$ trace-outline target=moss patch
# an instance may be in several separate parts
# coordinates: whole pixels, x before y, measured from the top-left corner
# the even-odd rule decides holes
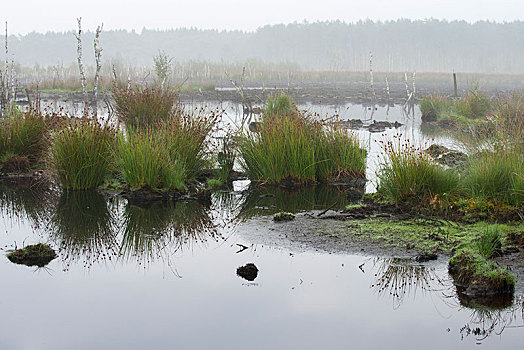
[[[447,221],[421,218],[415,219],[400,220],[395,218],[377,217],[358,220],[346,220],[343,216],[341,222],[322,229],[318,234],[324,234],[354,241],[367,241],[380,243],[386,247],[398,247],[422,251],[439,252],[451,254],[452,250],[462,244],[477,240],[485,232],[487,224],[483,222],[472,224],[460,224]],[[524,222],[515,225],[507,224],[498,225],[504,242],[507,232],[524,232]]]
[[[276,222],[286,221],[290,221],[295,219],[295,215],[291,213],[287,212],[278,212],[280,213],[276,213],[273,217],[273,220]]]
[[[35,245],[30,245],[25,247],[21,249],[18,249],[8,254],[7,256],[10,261],[17,264],[21,264],[29,266],[37,266],[42,267],[46,265],[51,261],[57,256],[55,252],[48,244],[39,243]]]
[[[486,295],[512,293],[514,289],[515,281],[514,275],[499,266],[494,262],[486,258],[476,251],[469,248],[465,248],[458,251],[449,261],[449,271],[454,279],[456,284],[464,288],[464,294],[473,296],[480,295]]]

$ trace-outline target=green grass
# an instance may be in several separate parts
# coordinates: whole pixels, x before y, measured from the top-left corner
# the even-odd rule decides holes
[[[113,161],[111,152],[115,137],[114,129],[89,120],[83,120],[77,123],[71,122],[64,128],[56,132],[53,136],[50,158],[50,165],[52,170],[58,178],[62,186],[66,189],[79,190],[96,188],[102,184],[108,174]]]
[[[499,201],[517,206],[524,206],[524,156],[516,152],[505,149],[500,149],[497,151],[485,151],[480,153],[470,161],[465,177],[465,186],[472,197],[487,200]]]
[[[435,121],[441,117],[442,113],[449,111],[452,104],[450,100],[440,95],[434,94],[429,96],[423,97],[420,101],[420,108],[423,120],[431,121]]]
[[[321,124],[301,115],[283,115],[277,118],[263,118],[261,125],[260,132],[247,134],[239,139],[239,151],[241,158],[241,164],[251,180],[267,182],[276,184],[285,181],[290,181],[300,183],[308,183],[326,180],[330,177],[336,177],[342,174],[349,174],[363,177],[366,154],[354,137],[340,130],[325,128]]]
[[[460,124],[469,124],[475,122],[483,122],[493,109],[493,103],[489,98],[476,87],[466,95],[458,99],[452,99],[452,98],[436,94],[428,96],[422,98],[419,105],[422,115],[423,121],[441,121],[448,120],[456,122]]]
[[[475,89],[471,91],[464,97],[460,99],[454,104],[453,109],[455,113],[461,116],[465,117],[469,119],[476,119],[485,118],[491,110],[491,103],[489,98],[478,90],[478,86]]]
[[[117,168],[121,174],[123,182],[130,186],[131,189],[140,189],[146,187],[154,189],[180,190],[184,189],[184,170],[181,164],[174,162],[170,163],[169,153],[161,138],[153,129],[144,129],[137,131],[130,131],[125,135],[121,133],[118,135],[115,150],[115,156]]]
[[[421,204],[436,195],[453,194],[457,191],[459,184],[459,177],[455,170],[445,169],[432,161],[430,157],[421,150],[414,147],[408,144],[400,145],[400,142],[396,145],[391,141],[384,144],[385,158],[381,167],[379,170],[378,177],[380,181],[378,191],[395,202],[399,203],[408,201],[412,201]]]
[[[501,230],[498,225],[488,225],[485,231],[474,244],[477,251],[488,260],[500,254],[502,246]]]
[[[158,136],[164,147],[167,151],[171,163],[180,165],[183,169],[183,173],[184,181],[189,182],[193,181],[201,175],[204,170],[210,165],[211,158],[207,143],[211,132],[216,125],[218,121],[217,117],[213,115],[208,116],[197,114],[181,114],[173,118],[170,118],[158,124]]]
[[[164,89],[155,87],[148,87],[144,88],[138,85],[128,89],[119,88],[115,87],[112,92],[115,103],[115,111],[118,118],[125,123],[126,126],[134,128],[141,127],[150,126],[154,124],[168,119],[178,112],[176,107],[177,93],[168,89]]]
[[[455,251],[454,255],[449,259],[450,272],[455,280],[466,288],[466,292],[474,292],[482,294],[503,293],[507,293],[513,291],[515,281],[515,277],[512,273],[497,265],[492,259],[500,254],[502,250],[503,232],[503,227],[498,225],[488,225],[481,231],[480,235],[468,237],[461,242]]]
[[[276,92],[275,94],[268,96],[265,105],[264,113],[264,117],[277,117],[290,115],[297,114],[298,112],[296,105],[293,99],[289,95],[282,93]]]
[[[47,124],[43,116],[33,111],[26,112],[22,112],[15,108],[6,115],[0,122],[0,157],[4,158],[9,155],[27,156],[32,164],[39,162],[46,151],[49,144],[48,139],[48,129]]]

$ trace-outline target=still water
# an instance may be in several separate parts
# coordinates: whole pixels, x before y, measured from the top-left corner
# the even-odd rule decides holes
[[[12,190],[3,186],[0,223],[2,230],[0,241],[3,251],[38,242],[47,242],[58,251],[59,257],[43,268],[31,268],[11,263],[3,255],[0,266],[3,285],[0,306],[4,315],[0,322],[0,349],[208,349],[332,349],[355,348],[361,349],[402,348],[412,349],[475,348],[519,349],[524,338],[524,322],[521,295],[495,306],[486,307],[458,296],[448,276],[445,259],[429,264],[421,265],[405,259],[367,256],[344,252],[326,252],[299,242],[291,242],[279,234],[278,224],[267,215],[281,206],[296,211],[319,209],[331,206],[336,195],[325,195],[327,190],[307,191],[286,202],[283,193],[232,192],[215,194],[209,207],[196,202],[158,203],[145,207],[134,206],[121,199],[107,199],[95,192],[61,193],[55,190]],[[256,279],[250,282],[237,276],[236,269],[248,263],[254,263],[259,269]],[[261,230],[265,232],[263,241],[256,232]],[[338,204],[345,205],[344,195]]]
[[[271,214],[281,210],[298,212],[342,207],[349,203],[347,194],[334,188],[314,188],[292,193],[248,188],[247,183],[236,183],[234,191],[213,194],[211,205],[193,201],[135,206],[122,199],[105,197],[95,192],[63,192],[51,186],[0,185],[0,274],[2,278],[0,336],[0,349],[354,349],[474,349],[521,349],[524,342],[523,296],[487,304],[458,295],[448,275],[446,258],[422,265],[407,259],[371,256],[322,248],[287,238],[279,224],[271,221]],[[358,130],[358,135],[369,150],[368,178],[372,177],[380,151],[376,140],[401,132],[420,144],[427,140],[420,131],[420,117],[417,111],[410,117],[393,108],[371,111],[367,107],[347,105],[327,108],[326,113],[338,112],[341,119],[360,118],[403,122],[403,126],[380,133]],[[27,267],[10,263],[5,255],[10,249],[44,241],[57,250],[59,256],[44,268]],[[260,271],[252,282],[237,276],[237,268],[253,262]],[[323,113],[320,106],[303,106],[319,116]],[[451,142],[448,138],[440,136],[440,142]]]

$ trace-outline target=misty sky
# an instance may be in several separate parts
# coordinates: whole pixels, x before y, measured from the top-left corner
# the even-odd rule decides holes
[[[127,0],[27,0],[15,1],[7,0],[2,2],[0,16],[1,28],[7,20],[10,34],[25,34],[29,32],[66,31],[74,29],[76,25],[76,18],[82,16],[85,29],[93,31],[97,24],[104,23],[104,29],[134,29],[139,31],[144,27],[151,29],[166,29],[182,27],[253,30],[266,24],[288,23],[297,21],[338,20],[353,22],[363,19],[386,20],[402,18],[417,19],[431,18],[452,20],[457,19],[473,22],[479,20],[509,21],[524,20],[524,0],[518,0],[416,0],[402,0],[398,1],[386,0],[361,0],[357,1],[331,0],[310,1],[300,0]]]

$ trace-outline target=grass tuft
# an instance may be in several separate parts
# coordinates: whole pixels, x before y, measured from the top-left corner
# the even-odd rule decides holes
[[[176,107],[177,93],[168,89],[153,87],[142,87],[138,85],[128,89],[124,89],[115,87],[112,92],[115,103],[115,112],[120,121],[123,121],[127,127],[135,128],[140,127],[150,126],[161,121],[166,120],[173,116],[176,112]]]
[[[80,190],[96,188],[103,183],[109,171],[112,161],[112,148],[115,138],[115,132],[111,127],[103,126],[97,122],[89,120],[83,120],[77,123],[71,121],[65,127],[54,134],[52,147],[50,157],[50,164],[52,169],[65,189]]]
[[[419,203],[426,201],[436,195],[453,194],[458,189],[459,179],[457,172],[450,169],[445,169],[432,161],[430,157],[424,152],[407,143],[401,145],[399,137],[399,143],[395,145],[392,141],[383,143],[383,147],[385,154],[385,159],[379,171],[378,175],[380,182],[378,191],[382,193],[397,203],[408,201],[415,201]]]

